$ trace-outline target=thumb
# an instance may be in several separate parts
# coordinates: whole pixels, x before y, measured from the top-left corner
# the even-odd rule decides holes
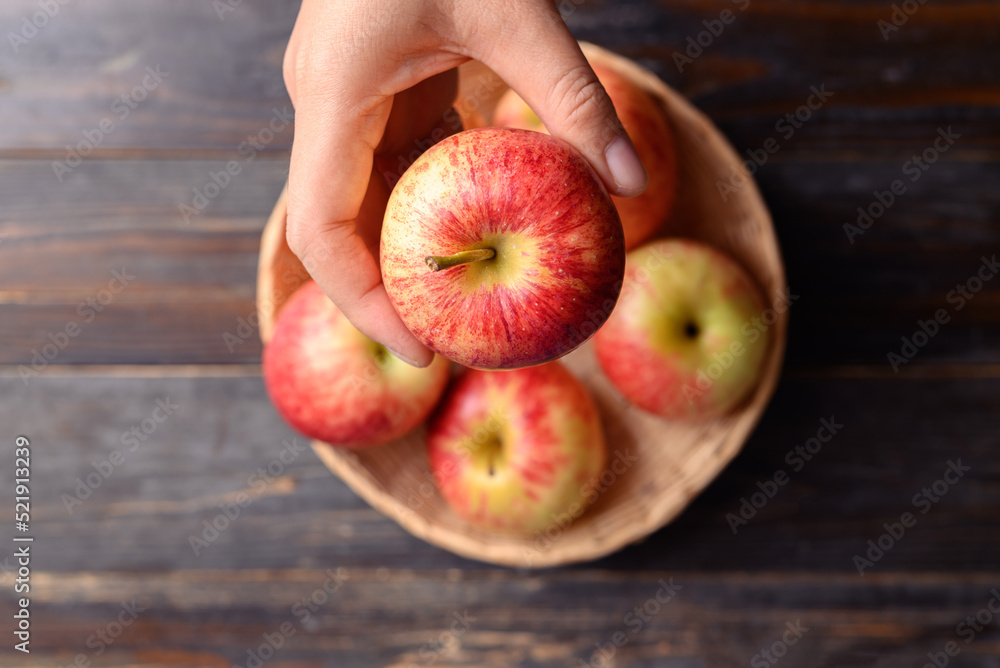
[[[632,196],[643,193],[649,179],[632,143],[621,124],[610,99],[581,50],[551,2],[531,3],[509,3],[506,9],[494,14],[482,13],[473,19],[476,38],[464,41],[471,49],[470,55],[488,66],[515,90],[536,113],[551,134],[568,142],[586,158],[613,195]]]

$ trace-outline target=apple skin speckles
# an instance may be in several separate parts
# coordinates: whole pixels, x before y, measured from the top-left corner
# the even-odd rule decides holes
[[[453,135],[426,151],[401,178],[389,200],[383,225],[380,256],[383,280],[391,302],[408,328],[430,348],[462,365],[486,369],[509,369],[539,364],[556,359],[584,342],[606,320],[621,287],[624,270],[624,240],[620,220],[609,195],[588,163],[565,142],[543,134],[503,128],[482,128]],[[423,259],[476,248],[495,248],[496,258],[431,272]]]
[[[708,419],[725,415],[746,399],[758,383],[774,329],[760,323],[768,307],[752,278],[734,260],[705,244],[691,240],[655,240],[629,253],[624,288],[614,313],[594,339],[595,357],[607,377],[630,402],[648,411],[672,419]]]
[[[585,387],[559,362],[499,373],[469,369],[453,383],[428,427],[428,463],[442,496],[460,517],[487,530],[526,535],[547,530],[560,516],[577,517],[594,499],[586,495],[605,469],[607,452],[597,407]]]
[[[309,281],[299,288],[280,311],[271,340],[264,349],[262,362],[265,385],[275,407],[288,423],[306,435],[340,447],[360,448],[384,443],[403,436],[426,420],[446,388],[450,364],[439,355],[427,368],[415,368],[392,356],[356,329],[313,281]]]

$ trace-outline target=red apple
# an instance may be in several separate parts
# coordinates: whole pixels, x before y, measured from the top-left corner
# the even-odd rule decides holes
[[[426,151],[404,174],[392,192],[385,215],[381,240],[381,268],[385,288],[402,321],[427,347],[465,366],[490,369],[518,368],[552,361],[580,345],[596,331],[614,308],[624,269],[624,247],[620,222],[606,190],[587,162],[567,144],[548,135],[511,129],[481,128],[450,136]]]
[[[631,198],[612,197],[623,224],[626,248],[631,249],[653,236],[667,220],[676,198],[677,174],[675,142],[666,116],[655,99],[613,69],[598,64],[590,63],[608,94],[627,133],[634,143],[639,156],[649,175],[649,184],[644,194]],[[493,125],[548,132],[541,120],[513,90],[509,90],[499,101],[493,116]]]
[[[360,447],[387,442],[405,434],[422,423],[434,409],[448,382],[450,364],[443,358],[437,356],[429,367],[418,369],[396,358],[385,348],[367,338],[355,328],[314,282],[309,281],[295,292],[279,313],[272,338],[263,352],[263,376],[271,400],[284,419],[303,434],[339,446]]]
[[[566,515],[574,519],[586,509],[588,494],[604,467],[606,456],[603,433],[595,405],[586,388],[559,362],[524,369],[496,372],[469,370],[450,389],[428,429],[429,465],[444,499],[463,519],[485,529],[531,535],[561,521],[564,526]]]
[[[755,283],[735,261],[703,243],[686,240],[658,240],[628,253],[625,284],[615,312],[595,338],[595,354],[605,374],[629,401],[651,412],[670,418],[704,419],[729,413],[757,385],[772,331],[760,323],[765,303]]]

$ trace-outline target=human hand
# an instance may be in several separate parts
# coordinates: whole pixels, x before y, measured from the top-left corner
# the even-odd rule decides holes
[[[396,314],[383,287],[377,260],[381,224],[390,188],[374,167],[376,156],[406,155],[437,128],[456,131],[447,121],[458,83],[454,68],[471,58],[483,62],[521,95],[553,135],[570,143],[588,160],[613,195],[639,195],[646,186],[647,176],[603,88],[550,0],[304,0],[285,55],[283,75],[297,115],[288,187],[287,242],[309,273],[360,331],[416,367],[430,364],[433,354],[409,332]]]

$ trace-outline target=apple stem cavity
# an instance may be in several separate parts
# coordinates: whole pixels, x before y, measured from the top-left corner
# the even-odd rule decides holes
[[[429,256],[425,257],[425,261],[430,269],[435,272],[450,268],[456,266],[477,261],[483,261],[493,259],[496,255],[496,251],[490,248],[461,251],[452,255],[442,256]]]

